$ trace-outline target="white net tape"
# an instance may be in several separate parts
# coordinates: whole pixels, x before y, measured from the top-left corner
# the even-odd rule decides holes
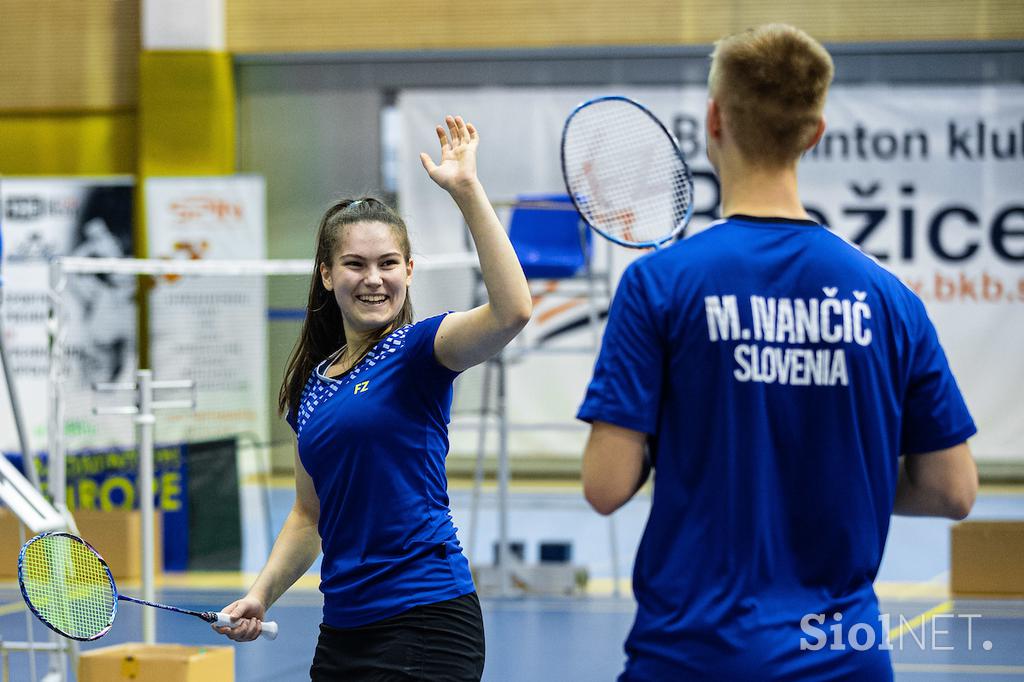
[[[54,341],[51,348],[51,448],[62,453],[134,445],[133,421],[123,415],[95,415],[92,408],[126,403],[131,393],[105,397],[92,391],[95,383],[133,382],[144,341],[155,380],[192,380],[195,384],[196,411],[174,410],[157,416],[156,443],[176,443],[239,436],[258,443],[284,437],[276,412],[276,399],[285,363],[301,327],[312,269],[312,260],[229,261],[65,258],[56,262],[51,294],[55,312],[51,325]],[[473,306],[481,291],[475,254],[423,255],[415,258],[414,280],[410,290],[417,320],[448,310],[463,310]],[[144,334],[138,330],[138,300],[145,299],[148,324]]]

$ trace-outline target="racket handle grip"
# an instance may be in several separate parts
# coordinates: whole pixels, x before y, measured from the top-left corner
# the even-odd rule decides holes
[[[278,624],[274,621],[265,621],[261,623],[261,634],[260,636],[269,640],[273,640],[277,638],[278,634]]]
[[[278,624],[273,621],[261,621],[261,632],[260,636],[267,639],[272,640],[276,639],[278,632]],[[222,612],[216,612],[217,619],[215,625],[221,627],[227,627],[231,628],[236,627],[237,623],[235,619]]]

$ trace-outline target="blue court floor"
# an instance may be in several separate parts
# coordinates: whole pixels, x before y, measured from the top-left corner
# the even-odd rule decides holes
[[[574,562],[588,567],[591,577],[589,594],[576,597],[486,597],[482,600],[487,640],[487,662],[484,681],[587,682],[615,679],[623,663],[622,643],[632,623],[634,605],[628,590],[629,567],[649,506],[646,498],[637,498],[614,516],[619,548],[619,569],[625,596],[612,596],[609,521],[590,512],[573,486],[516,486],[511,499],[510,537],[524,543],[527,561],[536,560],[536,545],[543,540],[571,541]],[[1024,600],[950,600],[948,592],[949,521],[895,517],[876,587],[884,613],[889,615],[891,653],[898,681],[953,681],[1024,680]],[[270,614],[281,626],[279,639],[236,646],[235,680],[249,682],[299,682],[306,680],[318,630],[321,606],[315,576],[307,576],[275,605]],[[166,576],[157,599],[199,610],[216,610],[235,598],[253,578],[251,574]],[[157,623],[158,641],[203,646],[231,645],[194,618],[159,611]],[[971,519],[1024,518],[1024,489],[983,489]],[[0,586],[0,636],[6,641],[26,639],[26,617],[15,585]],[[81,645],[83,650],[140,639],[141,607],[123,603],[112,631],[100,641]],[[488,562],[497,525],[493,494],[484,493],[473,561]],[[265,523],[252,523],[246,538],[246,570],[256,571],[266,550]],[[453,513],[466,541],[470,492],[455,483],[452,492]],[[291,502],[291,492],[284,488],[271,492],[271,521],[279,525]],[[25,653],[10,655],[11,681],[31,681]],[[46,640],[48,631],[33,620],[36,639]],[[126,594],[138,594],[137,586],[119,585]],[[36,656],[40,672],[46,668],[46,655]]]

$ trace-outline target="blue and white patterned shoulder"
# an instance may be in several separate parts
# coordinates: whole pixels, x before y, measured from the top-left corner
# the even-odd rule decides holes
[[[330,365],[337,358],[337,353],[333,354],[316,366],[305,385],[297,414],[298,427],[300,432],[317,407],[336,394],[339,389],[350,384],[358,378],[361,373],[393,357],[405,345],[406,337],[414,325],[408,324],[393,331],[386,337],[380,341],[343,377],[331,378],[325,374]]]

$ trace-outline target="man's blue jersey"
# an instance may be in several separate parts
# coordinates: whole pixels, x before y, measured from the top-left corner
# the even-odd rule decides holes
[[[319,528],[324,556],[321,573],[321,590],[324,595],[324,624],[339,628],[356,627],[392,616],[415,606],[448,600],[474,591],[473,581],[450,515],[445,463],[449,445],[447,432],[455,373],[435,360],[433,345],[443,314],[395,330],[379,343],[348,373],[335,379],[324,376],[332,358],[325,360],[310,376],[297,409],[288,418],[297,433],[299,458],[312,479],[320,502]]]
[[[872,585],[881,559],[893,507],[899,454],[933,451],[961,443],[976,431],[921,301],[893,275],[840,237],[814,222],[735,216],[675,245],[640,258],[625,271],[615,297],[593,378],[578,416],[647,433],[656,474],[651,512],[633,569],[638,615],[625,647],[629,658],[623,680],[707,679],[889,679],[892,674],[888,651],[879,647],[885,634]],[[832,648],[837,613],[845,637],[853,631],[854,645]],[[873,645],[859,652],[870,633]],[[818,632],[829,635],[822,648]]]

